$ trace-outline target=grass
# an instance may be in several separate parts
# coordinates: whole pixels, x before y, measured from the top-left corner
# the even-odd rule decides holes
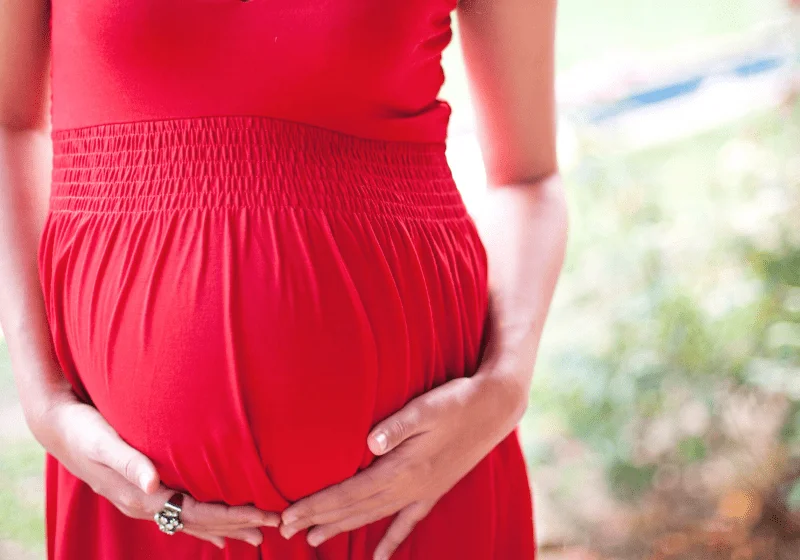
[[[607,0],[600,2],[563,0],[559,3],[557,39],[558,65],[562,69],[581,61],[590,60],[609,52],[621,50],[653,50],[669,48],[684,42],[747,31],[756,23],[768,21],[780,15],[787,2],[775,0],[710,0],[706,2],[698,2],[694,0],[676,0],[667,3],[654,0]]]
[[[7,345],[4,338],[0,334],[0,405],[14,398],[16,394],[13,379]]]
[[[43,515],[44,506],[41,491],[44,457],[44,451],[34,439],[28,438],[20,440],[5,441],[0,437],[0,540],[9,540],[35,553],[42,554],[44,528]],[[0,336],[0,411],[15,399],[16,395],[7,347],[4,339]]]
[[[4,445],[0,454],[0,509],[0,539],[7,539],[32,550],[38,550],[42,548],[44,531],[43,512],[43,505],[40,492],[44,452],[35,441],[22,441],[8,445]],[[37,491],[25,492],[27,487],[33,487]]]

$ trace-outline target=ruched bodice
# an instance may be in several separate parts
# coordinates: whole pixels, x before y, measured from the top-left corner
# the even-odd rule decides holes
[[[143,120],[228,115],[260,115],[311,124],[367,138],[416,141],[443,141],[451,106],[436,98],[444,78],[440,60],[442,51],[452,38],[451,15],[456,0],[249,0],[125,0],[52,0],[52,117],[54,129]]]

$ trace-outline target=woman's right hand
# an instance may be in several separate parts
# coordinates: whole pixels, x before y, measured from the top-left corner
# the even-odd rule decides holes
[[[28,420],[36,439],[63,465],[73,474],[88,484],[94,492],[106,498],[124,514],[133,518],[153,521],[155,513],[161,510],[174,491],[160,484],[159,476],[152,462],[144,455],[126,443],[94,407],[80,402],[72,392],[54,400],[37,419]],[[263,511],[252,506],[231,506],[198,502],[186,494],[182,507],[181,520],[184,525],[183,532],[212,543],[223,549],[225,545],[224,537],[242,540],[258,547],[263,540],[260,526],[278,527],[280,520],[278,513]]]
[[[173,493],[161,484],[156,469],[149,459],[125,443],[94,407],[81,403],[70,390],[62,372],[54,363],[36,255],[46,215],[52,150],[48,109],[50,56],[50,2],[46,0],[15,0],[2,3],[0,22],[0,239],[0,319],[27,422],[39,442],[71,472],[130,517],[152,520]],[[224,536],[257,544],[264,538],[258,526],[278,526],[279,516],[248,506],[231,507],[215,504],[199,503],[187,496],[183,503],[182,519],[186,532],[224,548]]]

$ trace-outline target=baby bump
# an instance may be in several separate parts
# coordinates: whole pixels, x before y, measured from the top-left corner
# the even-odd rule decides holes
[[[63,275],[65,330],[75,371],[89,398],[127,441],[153,458],[165,478],[205,498],[250,502],[255,491],[279,501],[292,501],[353,474],[371,459],[365,441],[370,428],[414,397],[453,376],[467,374],[475,368],[485,303],[481,252],[468,222],[405,223],[390,219],[332,215],[320,212],[269,209],[213,212],[200,210],[176,214],[145,214],[123,217],[97,215],[60,226],[74,230],[68,268]]]
[[[311,137],[307,131],[287,138],[289,156],[273,146],[242,167],[218,136],[236,128],[216,129],[209,122],[178,135],[167,129],[125,131],[129,142],[147,142],[150,159],[163,158],[159,174],[175,168],[173,152],[155,153],[145,132],[192,143],[198,151],[209,145],[209,133],[223,146],[180,165],[181,179],[147,172],[146,181],[130,180],[132,168],[140,173],[140,154],[109,156],[112,140],[97,140],[104,163],[117,158],[116,177],[87,175],[93,161],[86,153],[87,139],[57,141],[51,207],[40,247],[40,269],[58,356],[78,392],[92,402],[124,439],[153,459],[166,484],[185,489],[201,500],[252,503],[271,510],[348,477],[372,460],[365,441],[371,427],[418,395],[453,377],[471,374],[476,369],[486,307],[486,260],[478,234],[464,209],[440,148],[364,143],[345,136]],[[378,148],[382,154],[374,163],[364,161]],[[302,162],[303,153],[316,153],[314,161]],[[209,161],[220,167],[209,177]],[[291,146],[300,137],[305,146]]]

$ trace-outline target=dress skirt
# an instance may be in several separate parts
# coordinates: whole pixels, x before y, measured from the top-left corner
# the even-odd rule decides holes
[[[50,205],[38,252],[40,275],[56,357],[80,399],[93,404],[125,441],[152,459],[165,485],[206,501],[281,511],[292,502],[352,476],[374,459],[365,442],[371,428],[415,397],[451,379],[474,374],[481,359],[487,313],[487,262],[484,248],[454,182],[445,155],[445,144],[373,140],[286,120],[249,116],[222,116],[108,124],[53,131],[53,169]],[[259,548],[231,539],[224,550],[185,534],[163,535],[153,521],[129,519],[48,455],[46,461],[46,525],[49,560],[369,560],[391,517],[340,535],[316,548],[306,545],[306,530],[287,541],[273,528],[263,528],[264,542]],[[399,560],[531,560],[534,556],[531,492],[516,430],[437,503],[392,558]]]

